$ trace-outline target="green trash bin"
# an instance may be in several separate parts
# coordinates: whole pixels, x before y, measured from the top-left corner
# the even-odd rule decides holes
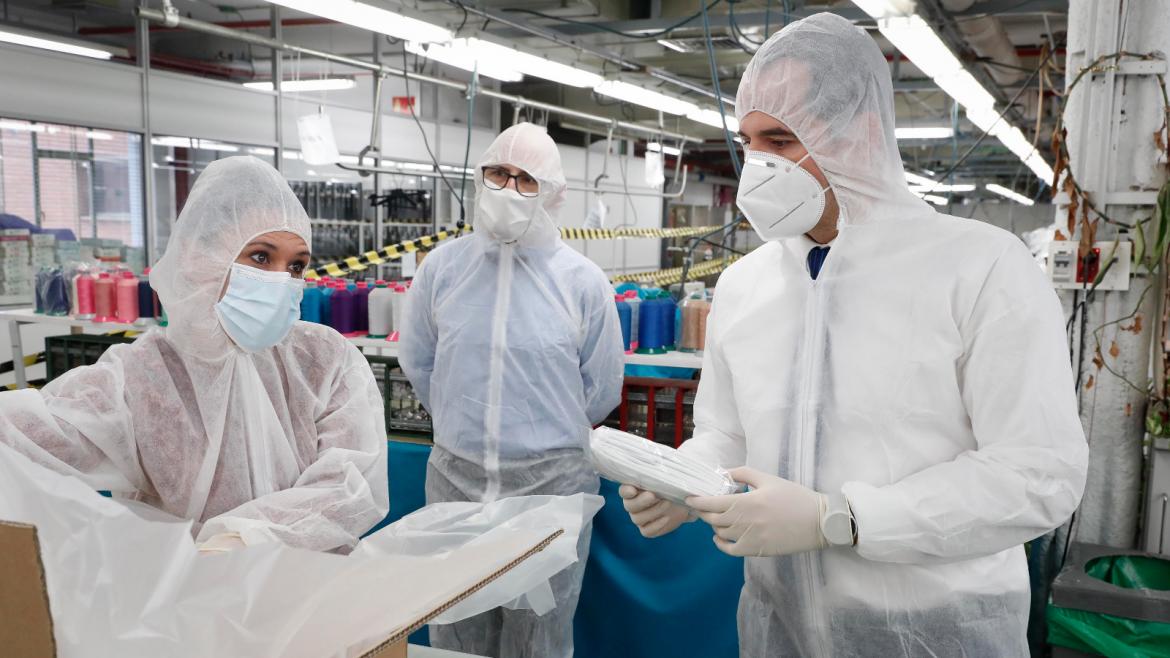
[[[1053,596],[1048,608],[1048,641],[1051,646],[1090,656],[1170,658],[1170,561],[1159,556],[1098,546],[1080,544],[1073,547],[1068,562],[1053,586]],[[1053,655],[1070,655],[1057,649]]]

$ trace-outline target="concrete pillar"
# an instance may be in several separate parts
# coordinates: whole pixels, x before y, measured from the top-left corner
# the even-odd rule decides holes
[[[1073,533],[1076,541],[1127,547],[1136,546],[1143,457],[1144,422],[1157,301],[1163,293],[1163,283],[1146,274],[1132,277],[1129,292],[1095,292],[1084,305],[1085,292],[1061,294],[1070,318],[1070,352],[1075,370],[1080,373],[1078,391],[1082,417],[1090,446],[1090,466],[1085,495]],[[1162,103],[1155,77],[1109,68],[1082,80],[1070,97],[1065,117],[1071,166],[1078,183],[1111,218],[1130,224],[1152,213],[1153,196],[1120,198],[1115,193],[1157,190],[1166,176],[1152,136],[1162,123]],[[1083,68],[1100,56],[1124,50],[1132,53],[1170,52],[1170,3],[1111,0],[1070,0],[1066,78],[1070,83]],[[1096,240],[1109,240],[1119,235],[1119,228],[1099,222]],[[1064,208],[1057,210],[1057,222],[1067,233]],[[1132,314],[1141,318],[1140,326],[1132,319],[1117,323],[1110,322]]]

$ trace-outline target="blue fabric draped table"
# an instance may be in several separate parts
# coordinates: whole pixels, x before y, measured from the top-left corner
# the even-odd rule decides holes
[[[673,534],[653,540],[643,539],[624,511],[614,483],[602,479],[601,493],[606,504],[594,519],[592,544],[575,621],[575,655],[579,658],[610,658],[617,656],[644,658],[670,657],[735,658],[738,654],[736,609],[743,578],[742,560],[724,555],[714,547],[711,528],[702,522],[686,524]],[[423,506],[426,463],[430,450],[428,445],[391,440],[388,452],[390,513],[379,527],[397,520]],[[426,644],[425,629],[411,637],[411,643]]]

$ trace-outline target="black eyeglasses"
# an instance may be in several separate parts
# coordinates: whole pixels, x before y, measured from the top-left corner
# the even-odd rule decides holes
[[[502,190],[506,188],[511,180],[515,180],[514,188],[522,197],[536,197],[539,193],[539,181],[526,172],[522,172],[518,174],[512,174],[502,167],[492,166],[487,166],[482,168],[483,179],[485,184],[489,189]]]

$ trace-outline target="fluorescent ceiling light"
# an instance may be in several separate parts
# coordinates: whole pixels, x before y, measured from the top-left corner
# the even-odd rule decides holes
[[[408,41],[404,44],[407,51],[454,67],[469,71],[475,71],[479,74],[505,82],[518,82],[523,80],[523,74],[504,62],[492,60],[480,60],[473,51],[466,48],[453,48],[447,45],[434,43],[427,45],[417,42]]]
[[[911,191],[917,193],[943,192],[952,193],[966,193],[975,191],[977,185],[973,184],[955,184],[951,185],[943,184],[937,184],[930,186],[917,186],[913,185],[909,186]]]
[[[1018,129],[999,119],[994,107],[995,99],[970,73],[939,37],[932,27],[919,16],[912,13],[914,3],[909,0],[854,0],[855,4],[877,19],[878,29],[896,48],[966,110],[968,117],[983,130],[996,137],[1037,175],[1047,183],[1051,183],[1051,169]]]
[[[917,196],[932,204],[942,206],[950,204],[947,198],[936,195],[912,190],[911,191]]]
[[[9,26],[2,26],[0,30],[0,42],[82,56],[97,59],[109,60],[116,55],[127,57],[128,53],[124,48],[108,47],[98,44],[70,39],[63,37],[49,36]]]
[[[724,123],[719,111],[710,109],[703,108],[687,114],[688,119],[717,128],[724,126]],[[726,111],[726,129],[733,133],[737,133],[739,129],[739,123],[734,114],[734,111]]]
[[[320,79],[303,79],[282,81],[281,87],[282,91],[295,92],[330,91],[351,89],[356,86],[356,82],[350,78],[322,78]],[[275,87],[272,81],[242,83],[244,87],[266,91],[274,91]]]
[[[0,120],[0,129],[5,130],[42,133],[45,132],[45,126],[40,124],[36,124],[18,121],[6,121]]]
[[[889,16],[907,15],[913,13],[915,5],[914,0],[853,0],[856,5],[872,17],[877,18],[881,18]]]
[[[658,39],[657,43],[667,48],[680,53],[686,53],[690,52],[689,49],[678,43],[665,39]]]
[[[1035,201],[1001,185],[992,183],[986,185],[985,189],[1006,198],[1026,206],[1033,206]]]
[[[910,172],[905,172],[905,177],[911,185],[909,186],[912,192],[919,195],[929,192],[970,192],[976,190],[976,185],[967,183],[951,184],[938,183],[926,177]]]
[[[954,134],[953,128],[947,127],[900,127],[896,129],[896,139],[901,140],[931,140],[950,139]]]
[[[699,108],[690,102],[618,80],[608,80],[593,88],[597,93],[652,109],[675,115],[688,115],[699,112]]]
[[[602,83],[605,78],[593,72],[557,62],[495,43],[475,38],[461,38],[444,45],[455,51],[467,51],[482,69],[487,64],[506,62],[507,66],[517,72],[575,87],[593,87]]]
[[[646,146],[646,151],[656,152],[660,152],[666,155],[675,156],[679,156],[681,153],[680,149],[675,147],[665,146],[659,143],[653,142],[649,142]]]
[[[113,139],[113,135],[109,133],[100,131],[86,131],[86,137],[92,140],[101,141],[108,141]]]
[[[275,149],[268,147],[251,147],[246,150],[251,154],[261,156],[266,156],[270,157],[275,155]]]
[[[216,142],[211,140],[207,140],[194,138],[164,136],[152,138],[152,144],[158,146],[164,146],[182,148],[189,148],[218,151],[223,152],[239,152],[238,146]]]
[[[451,31],[436,25],[402,15],[398,13],[352,0],[267,0],[271,3],[393,37],[418,42],[440,42],[450,40],[453,35]]]
[[[402,162],[390,160],[381,160],[381,167],[395,168],[407,170],[423,171],[430,172],[434,171],[434,165],[410,162]]]

